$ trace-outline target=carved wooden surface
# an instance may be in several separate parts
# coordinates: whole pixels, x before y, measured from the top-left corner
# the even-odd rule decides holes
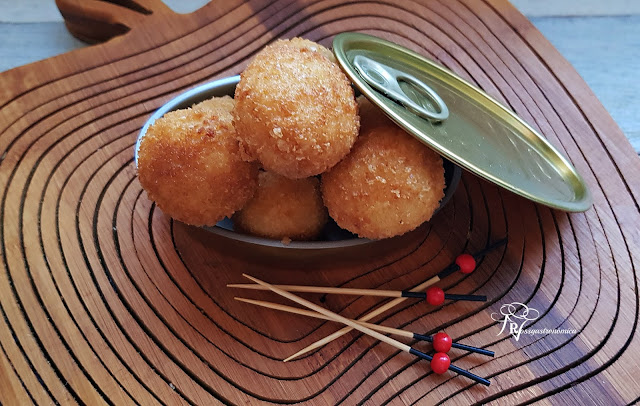
[[[0,276],[0,404],[183,404],[243,403],[375,404],[554,403],[626,404],[639,398],[638,299],[640,161],[622,133],[575,71],[507,1],[386,1],[346,4],[340,1],[214,2],[192,14],[179,16],[155,0],[109,2],[58,0],[70,30],[81,38],[107,42],[0,74],[0,185],[0,230],[2,257]],[[595,206],[585,213],[567,214],[536,205],[466,173],[451,203],[405,246],[381,257],[364,258],[356,264],[328,264],[310,269],[262,265],[227,254],[209,233],[170,220],[149,202],[136,179],[132,158],[137,132],[150,113],[178,93],[203,82],[240,72],[256,52],[275,38],[301,36],[329,45],[334,34],[357,30],[390,39],[435,59],[497,98],[538,129],[572,161],[591,189]],[[488,294],[488,303],[450,303],[435,309],[410,300],[375,321],[423,333],[445,330],[455,339],[497,352],[493,360],[461,352],[452,354],[453,363],[493,381],[488,388],[451,374],[434,375],[427,364],[362,335],[351,333],[304,357],[284,364],[281,359],[340,328],[334,324],[260,309],[232,300],[239,293],[225,288],[226,283],[242,282],[243,271],[270,282],[400,289],[421,283],[448,265],[459,253],[476,251],[507,234],[508,245],[485,256],[474,274],[449,276],[439,284],[450,292]],[[526,325],[535,334],[507,335],[492,317],[504,303],[520,302],[540,312],[540,317]],[[348,317],[361,315],[382,301],[375,298],[307,296]],[[267,292],[252,292],[251,297],[274,300]],[[427,344],[411,343],[427,352]]]

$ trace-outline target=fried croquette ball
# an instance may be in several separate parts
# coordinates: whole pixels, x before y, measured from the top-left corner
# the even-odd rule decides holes
[[[336,164],[347,154],[355,141],[359,130],[359,119],[353,90],[346,76],[336,64],[331,62],[318,51],[314,51],[298,42],[280,40],[260,51],[242,74],[235,91],[236,106],[233,113],[238,137],[248,157],[259,161],[265,170],[274,172],[289,178],[303,178],[322,173]]]
[[[235,102],[231,97],[225,96],[204,101],[189,108],[168,112],[149,127],[140,144],[137,163],[139,181],[149,197],[168,215],[182,222],[193,225],[212,225],[241,208],[252,196],[257,187],[258,165],[242,160],[231,114]]]
[[[285,242],[291,240],[307,240],[317,238],[329,218],[320,193],[319,180],[314,177],[298,179],[290,179],[271,172],[259,172],[259,186],[253,198],[239,211],[233,216],[234,226],[240,231],[268,238],[283,240]]]
[[[339,226],[356,234],[361,237],[372,239],[381,239],[403,234],[414,229],[431,218],[444,194],[443,190],[445,185],[443,164],[440,156],[395,125],[382,125],[361,133],[350,154],[336,166],[322,175],[322,195],[330,215]]]

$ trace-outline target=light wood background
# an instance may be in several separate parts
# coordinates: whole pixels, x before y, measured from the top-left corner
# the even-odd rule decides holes
[[[640,153],[640,46],[640,0],[512,0],[513,4],[524,14],[529,17],[534,24],[570,62],[582,76],[618,124],[632,144],[635,150]],[[71,36],[64,27],[63,20],[53,0],[0,0],[0,72],[87,45]],[[206,4],[209,0],[165,0],[166,4],[177,12],[186,13],[194,11]]]

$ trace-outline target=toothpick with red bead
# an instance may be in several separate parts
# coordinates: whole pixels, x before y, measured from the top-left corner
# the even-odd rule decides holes
[[[489,356],[494,356],[494,352],[489,350],[470,346],[454,342],[450,336],[443,332],[438,333],[432,336],[415,333],[410,331],[372,323],[351,320],[373,330],[422,341],[432,342],[435,352],[448,353],[451,347]],[[239,297],[235,297],[236,300],[243,302],[252,304],[263,307],[305,316],[327,320],[333,320],[333,319],[316,312],[286,305],[265,301]]]
[[[432,339],[433,347],[436,352],[446,353],[453,347],[453,342],[450,336],[445,333],[441,332],[434,335]]]
[[[404,291],[373,289],[345,288],[293,285],[275,285],[279,288],[291,292],[321,293],[326,294],[339,294],[390,297],[416,298],[425,299],[430,304],[436,306],[443,304],[445,300],[464,301],[478,301],[485,302],[488,297],[479,295],[469,295],[449,294],[445,293],[442,289],[436,286],[431,286],[425,291]],[[475,258],[471,255],[467,254],[461,254],[456,259],[455,263],[458,269],[463,273],[467,274],[472,272],[476,266]],[[255,284],[229,284],[228,287],[251,289],[265,290],[265,287]],[[440,278],[445,277],[438,274]]]
[[[464,301],[481,301],[483,302],[487,300],[487,296],[472,295],[446,294],[440,287],[435,286],[431,286],[424,292],[402,291],[400,292],[401,296],[399,297],[418,298],[425,299],[431,305],[437,306],[443,304],[445,300]]]
[[[393,297],[416,298],[425,299],[429,304],[437,306],[443,304],[445,300],[464,301],[479,301],[483,302],[487,300],[487,296],[474,295],[447,294],[440,288],[436,286],[431,286],[425,292],[385,290],[376,289],[341,288],[296,285],[275,285],[279,288],[291,292],[321,293],[372,296]],[[231,284],[227,287],[250,289],[264,290],[262,286],[254,284]]]
[[[476,267],[476,259],[471,255],[466,253],[460,255],[456,257],[455,263],[459,268],[461,273],[467,274],[473,272]]]
[[[434,373],[439,374],[443,374],[450,368],[451,364],[450,357],[446,353],[438,352],[433,355],[430,365]]]
[[[452,339],[447,333],[440,332],[432,336],[424,335],[413,333],[413,338],[420,340],[432,342],[435,351],[441,353],[448,353],[451,348],[455,348],[472,352],[493,357],[496,354],[492,351],[455,342]]]

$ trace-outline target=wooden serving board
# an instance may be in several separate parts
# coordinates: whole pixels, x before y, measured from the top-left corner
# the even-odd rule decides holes
[[[389,0],[346,3],[336,0],[266,1],[214,1],[193,14],[177,15],[157,0],[57,0],[70,30],[79,38],[103,43],[0,74],[0,236],[2,255],[0,270],[0,404],[269,404],[466,404],[470,403],[625,404],[639,399],[638,312],[640,161],[618,127],[572,67],[527,20],[505,0]],[[148,201],[137,180],[132,160],[136,134],[148,115],[176,94],[203,82],[239,73],[256,52],[275,38],[302,36],[330,46],[332,37],[342,31],[361,31],[386,38],[435,59],[505,103],[542,133],[569,158],[587,182],[595,201],[592,210],[573,215],[538,206],[466,173],[451,203],[404,247],[379,258],[365,258],[353,265],[327,265],[311,270],[262,265],[231,257],[219,249],[208,233],[170,220]],[[437,309],[409,300],[374,321],[429,334],[443,329],[462,342],[496,351],[495,359],[452,351],[453,363],[491,380],[490,388],[452,374],[434,375],[427,363],[353,332],[297,360],[284,363],[280,360],[340,328],[334,324],[279,313],[236,302],[226,283],[243,281],[243,271],[270,282],[400,289],[420,283],[448,265],[461,252],[474,252],[508,234],[508,245],[487,255],[470,276],[454,275],[439,283],[446,291],[487,294],[489,303],[449,303]],[[536,334],[508,335],[492,317],[502,305],[519,301],[541,313],[527,325]],[[348,317],[362,315],[382,301],[374,298],[307,296]],[[268,293],[250,292],[245,295],[272,300]],[[431,351],[427,343],[413,343],[418,350]]]

